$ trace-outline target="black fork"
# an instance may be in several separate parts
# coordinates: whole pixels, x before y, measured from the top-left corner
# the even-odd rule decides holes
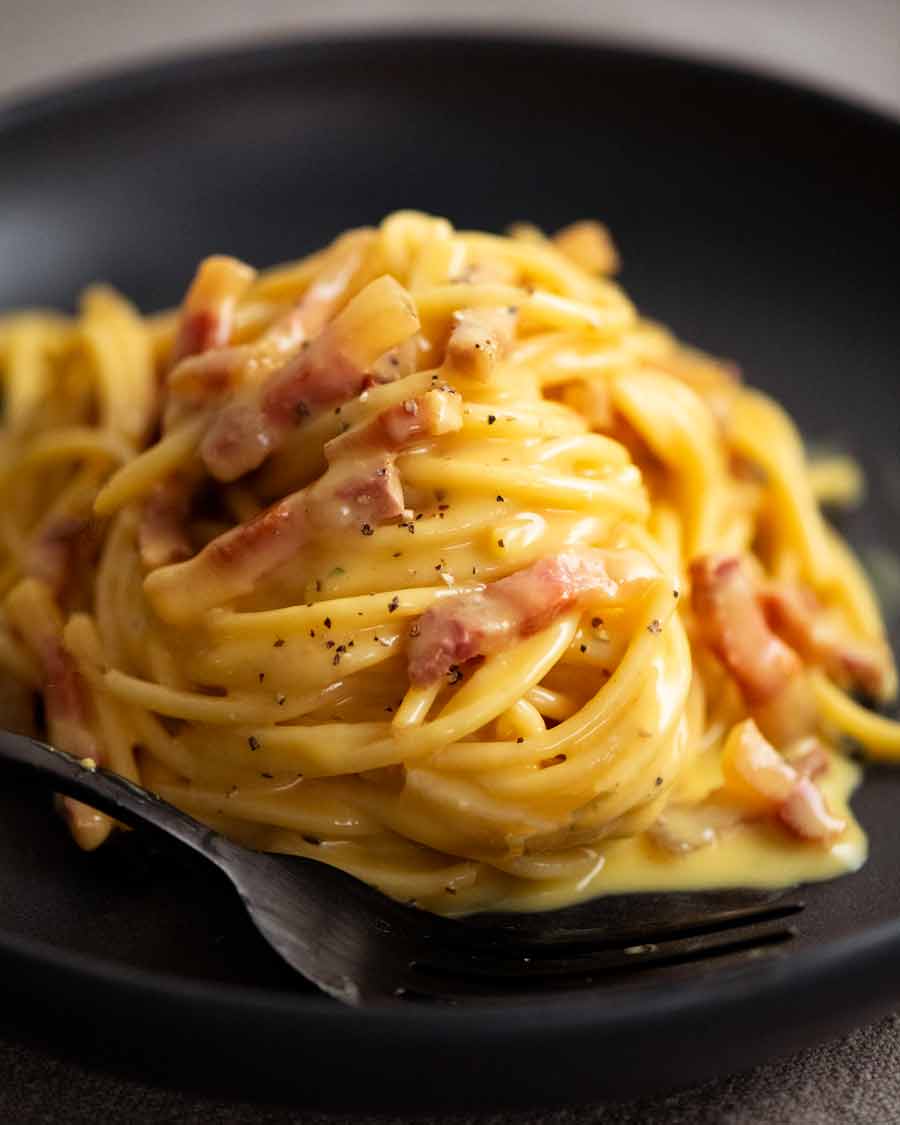
[[[788,920],[804,908],[801,903],[763,892],[629,896],[544,915],[479,917],[472,921],[449,920],[396,902],[349,875],[314,860],[254,852],[232,842],[140,787],[110,772],[86,768],[82,762],[26,736],[0,730],[0,761],[134,827],[150,827],[188,846],[216,865],[231,880],[260,934],[288,964],[328,994],[350,1005],[402,1003],[421,1000],[455,1003],[468,999],[488,999],[537,990],[582,987],[656,968],[736,955],[756,957],[792,938],[795,931]]]

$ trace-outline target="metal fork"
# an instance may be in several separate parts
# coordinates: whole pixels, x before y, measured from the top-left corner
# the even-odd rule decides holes
[[[90,769],[77,759],[26,736],[0,730],[0,758],[24,776],[50,783],[55,790],[79,799],[133,827],[150,827],[189,847],[217,866],[233,884],[260,934],[289,965],[328,994],[350,1005],[495,999],[538,990],[576,988],[632,976],[635,972],[737,954],[755,956],[790,939],[795,932],[787,920],[804,906],[764,892],[621,897],[553,913],[524,916],[481,916],[465,921],[446,919],[395,901],[349,875],[315,860],[256,852],[235,844],[137,785],[107,771]]]

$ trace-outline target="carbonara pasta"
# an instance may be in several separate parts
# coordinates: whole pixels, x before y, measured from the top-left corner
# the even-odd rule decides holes
[[[319,858],[434,911],[547,907],[611,890],[792,881],[838,874],[863,862],[865,841],[847,806],[857,767],[833,750],[844,735],[880,757],[900,756],[900,728],[853,699],[893,700],[897,678],[877,606],[858,562],[820,514],[820,502],[851,500],[860,485],[855,467],[839,460],[810,465],[793,423],[774,401],[745,386],[734,368],[686,347],[639,314],[613,280],[617,254],[600,224],[578,223],[549,238],[525,224],[502,236],[456,230],[445,220],[403,211],[373,229],[353,230],[304,260],[261,273],[228,256],[203,260],[178,311],[145,318],[110,288],[89,288],[75,317],[32,311],[0,318],[0,360],[5,398],[0,464],[0,651],[9,724],[27,722],[35,692],[55,746],[119,772],[249,846]],[[60,804],[81,847],[96,848],[115,827],[109,819],[67,798]]]

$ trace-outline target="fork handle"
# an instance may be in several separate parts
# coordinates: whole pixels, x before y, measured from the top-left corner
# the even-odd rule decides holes
[[[227,841],[209,828],[148,791],[121,776],[105,770],[88,768],[83,761],[28,736],[0,729],[0,762],[12,766],[16,774],[25,780],[51,783],[54,789],[79,800],[133,827],[152,827],[190,847],[219,865],[229,845]]]

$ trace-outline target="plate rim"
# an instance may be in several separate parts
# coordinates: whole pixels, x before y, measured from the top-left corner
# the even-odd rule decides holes
[[[256,70],[266,62],[351,51],[376,51],[434,43],[472,47],[623,59],[634,65],[668,69],[735,85],[777,92],[844,119],[851,126],[884,131],[894,145],[900,144],[900,120],[883,110],[851,100],[837,92],[739,64],[595,37],[575,39],[535,29],[513,33],[497,29],[435,28],[414,32],[404,30],[323,32],[266,38],[248,45],[236,42],[152,56],[117,66],[102,67],[0,103],[0,149],[22,129],[100,104],[120,101],[158,85],[177,84],[188,77]],[[174,996],[202,1007],[237,1013],[251,1009],[275,1014],[280,1018],[311,1018],[336,1032],[354,1019],[372,1033],[380,1030],[390,1037],[434,1041],[468,1037],[476,1021],[479,1035],[510,1042],[545,1041],[556,1032],[595,1031],[611,1021],[595,990],[571,994],[566,1005],[466,1005],[457,1009],[406,1006],[386,1009],[348,1009],[323,997],[254,986],[208,982],[65,949],[49,941],[21,937],[0,929],[0,956],[37,968],[48,965],[69,976],[119,994],[141,994],[146,1001],[171,1003]],[[772,957],[757,962],[755,971],[722,978],[721,973],[691,981],[660,982],[651,987],[616,994],[615,1028],[642,1027],[650,1020],[675,1019],[737,1007],[760,1012],[777,999],[788,975],[796,988],[823,988],[838,996],[860,960],[893,959],[900,951],[900,912],[895,919],[826,942],[793,958]],[[869,1009],[894,1007],[895,995],[871,979]],[[539,1022],[527,1017],[540,1011]]]

